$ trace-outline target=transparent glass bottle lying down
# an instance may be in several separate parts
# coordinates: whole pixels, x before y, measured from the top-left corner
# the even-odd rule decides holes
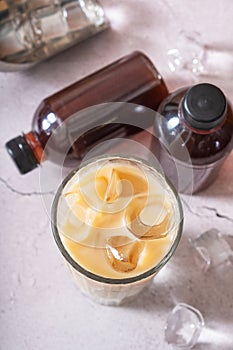
[[[109,24],[102,7],[97,0],[41,0],[27,1],[23,0],[17,1],[0,0],[0,71],[12,71],[24,69],[50,57],[55,54],[107,28]]]

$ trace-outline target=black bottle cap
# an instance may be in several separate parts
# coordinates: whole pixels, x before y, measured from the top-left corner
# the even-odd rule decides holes
[[[211,84],[206,83],[202,83],[194,86],[188,90],[183,99],[181,107],[181,112],[183,116],[189,125],[197,129],[205,130],[209,130],[217,126],[224,120],[227,102],[225,97],[222,91],[217,87]]]
[[[18,168],[21,174],[25,174],[37,167],[38,163],[38,162],[33,153],[24,136],[19,136],[11,140],[6,143],[6,147],[8,152],[14,161]]]

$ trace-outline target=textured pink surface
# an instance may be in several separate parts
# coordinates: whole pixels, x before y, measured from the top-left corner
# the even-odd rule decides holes
[[[230,350],[233,346],[232,328],[233,324],[232,274],[217,275],[213,272],[205,276],[197,269],[193,268],[193,260],[190,254],[188,239],[211,227],[215,227],[225,234],[233,235],[232,225],[233,185],[232,177],[233,169],[233,154],[228,158],[218,179],[209,189],[192,198],[184,196],[185,224],[183,238],[173,259],[155,280],[151,288],[143,293],[135,302],[119,308],[109,308],[94,304],[85,298],[75,287],[55,245],[51,234],[49,220],[40,197],[39,169],[25,176],[19,175],[4,148],[4,142],[24,131],[29,131],[33,113],[41,100],[48,95],[73,82],[124,55],[136,49],[142,50],[152,59],[171,89],[193,82],[191,75],[170,73],[166,55],[167,49],[174,47],[180,30],[199,31],[205,44],[232,48],[233,27],[232,22],[233,2],[229,0],[218,1],[156,0],[126,0],[120,1],[102,0],[112,24],[112,29],[93,38],[43,63],[28,71],[8,74],[0,73],[0,107],[1,129],[0,136],[1,194],[0,273],[0,350],[29,350],[54,349],[59,350],[88,349],[170,349],[164,341],[164,327],[168,313],[176,302],[187,302],[200,309],[205,317],[207,328],[197,349]],[[233,99],[233,91],[228,80],[218,79],[217,83]]]

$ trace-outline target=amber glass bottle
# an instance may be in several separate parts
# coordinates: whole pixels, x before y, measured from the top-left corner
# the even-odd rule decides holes
[[[74,114],[90,106],[97,105],[106,102],[130,102],[145,106],[150,108],[156,110],[159,104],[168,94],[167,88],[159,73],[148,58],[142,52],[135,52],[124,57],[104,68],[43,100],[37,109],[32,122],[32,127],[30,132],[9,141],[6,145],[8,151],[22,174],[29,172],[46,159],[54,161],[54,159],[50,159],[50,155],[44,152],[45,147],[52,134],[58,148],[58,152],[63,152],[67,147],[67,143],[70,143],[65,165],[73,164],[75,159],[77,164],[89,149],[103,139],[111,139],[112,136],[116,137],[119,132],[121,136],[123,127],[125,135],[137,132],[139,128],[128,125],[123,126],[115,120],[113,124],[103,118],[100,125],[87,133],[74,145],[69,138],[64,138],[64,150],[61,141],[56,139],[56,128]],[[93,116],[85,116],[85,120],[77,119],[76,125],[72,125],[66,124],[66,128],[74,128],[78,130],[80,124],[90,123]],[[152,125],[154,120],[148,120],[147,126]]]
[[[205,84],[198,84],[190,88],[182,88],[169,95],[161,104],[158,109],[159,114],[154,123],[155,132],[159,139],[161,144],[159,159],[165,173],[180,192],[189,193],[191,188],[190,182],[193,181],[191,193],[193,193],[203,190],[215,180],[223,163],[227,156],[233,148],[233,112],[229,103],[221,90],[212,84],[203,83]],[[191,175],[187,170],[191,170],[193,179],[183,179],[179,182],[184,173]],[[185,154],[185,149],[189,157]]]

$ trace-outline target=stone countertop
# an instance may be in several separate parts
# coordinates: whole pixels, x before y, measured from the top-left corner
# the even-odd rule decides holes
[[[170,90],[202,80],[187,72],[173,73],[169,70],[167,62],[167,49],[175,47],[180,30],[200,32],[204,44],[214,47],[232,49],[233,26],[232,22],[233,2],[229,0],[218,1],[152,0],[101,0],[112,25],[111,29],[27,71],[12,73],[0,73],[0,116],[1,120],[0,143],[0,158],[1,174],[0,178],[1,200],[0,259],[0,350],[37,350],[110,349],[114,350],[123,349],[170,349],[164,340],[164,328],[168,314],[177,302],[185,302],[199,309],[205,318],[206,327],[195,350],[233,350],[233,319],[232,268],[220,273],[214,270],[204,274],[195,266],[188,240],[213,227],[218,228],[222,233],[233,236],[233,179],[233,152],[227,159],[216,182],[205,191],[195,196],[182,196],[185,214],[185,222],[183,236],[175,255],[155,279],[151,287],[143,292],[136,300],[121,307],[108,307],[95,304],[82,295],[75,286],[55,244],[51,233],[49,219],[41,195],[49,190],[49,186],[44,190],[40,184],[40,171],[47,168],[49,163],[25,176],[19,175],[4,146],[6,141],[24,131],[29,131],[33,114],[40,101],[45,97],[124,55],[136,49],[143,51],[152,59],[166,81]],[[229,79],[210,76],[207,80],[218,83],[232,100],[233,94]]]

